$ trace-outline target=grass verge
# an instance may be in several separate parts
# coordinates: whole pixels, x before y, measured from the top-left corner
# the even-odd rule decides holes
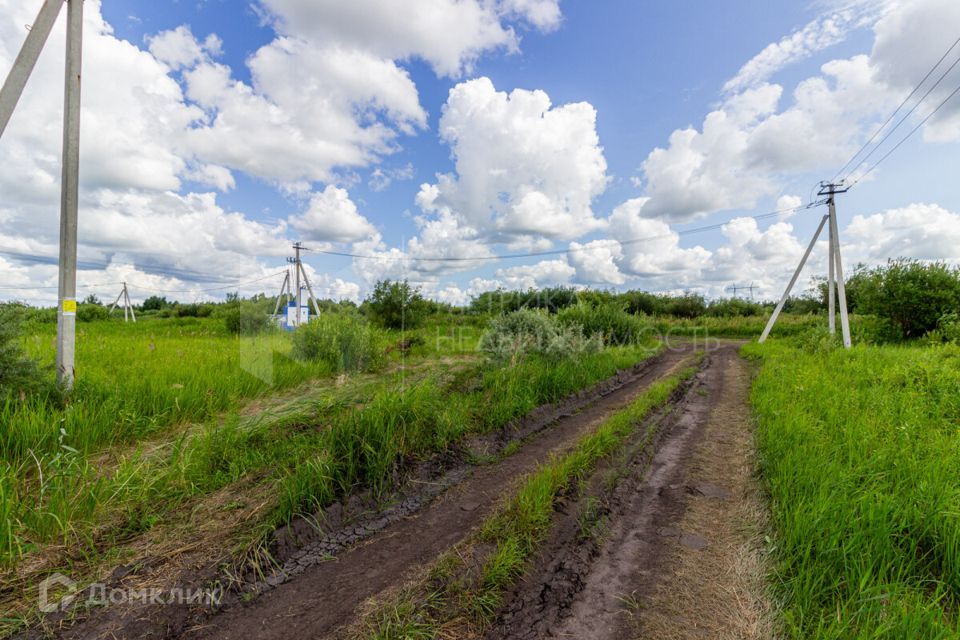
[[[937,348],[859,346],[849,351],[840,349],[801,350],[782,343],[745,346],[744,353],[763,362],[750,396],[758,421],[758,446],[775,529],[775,583],[782,601],[782,622],[786,635],[796,638],[958,638],[957,606],[960,601],[960,430],[960,348],[951,345]]]

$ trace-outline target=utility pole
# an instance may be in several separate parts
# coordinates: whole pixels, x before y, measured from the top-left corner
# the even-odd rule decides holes
[[[34,23],[30,26],[28,34],[0,91],[0,136],[4,132],[65,1],[68,5],[66,45],[62,165],[57,327],[57,379],[67,389],[71,388],[74,378],[76,303],[76,273],[80,107],[83,10],[83,0],[45,0]]]
[[[726,288],[726,291],[734,293],[733,294],[735,298],[738,292],[742,290],[749,291],[750,300],[753,301],[754,297],[754,290],[759,288],[752,283],[750,285],[744,286],[740,286],[735,284],[730,286]]]
[[[136,323],[136,319],[133,306],[129,297],[127,283],[123,281],[123,287],[117,298],[111,306],[108,313],[112,314],[113,310],[121,300],[123,301],[124,311],[124,319],[127,323],[131,317],[134,323]]]
[[[301,246],[301,242],[296,242],[293,246],[295,253],[295,284],[296,314],[296,326],[300,326],[302,321],[301,317],[302,297],[302,291],[300,281],[301,260],[300,256]]]
[[[844,188],[842,183],[821,183],[821,188],[817,195],[827,195],[830,221],[830,246],[829,269],[831,282],[827,284],[829,297],[828,312],[830,316],[831,333],[835,333],[835,315],[834,284],[839,295],[842,336],[844,347],[849,349],[852,343],[850,334],[848,314],[845,292],[845,285],[840,248],[835,201],[835,194],[847,192],[849,188]]]
[[[61,185],[61,216],[58,295],[57,370],[58,381],[69,389],[73,385],[75,370],[74,362],[75,352],[77,239],[79,186],[78,182],[79,168],[80,113],[83,0],[68,0],[64,110],[62,178]]]
[[[300,242],[296,242],[293,246],[296,256],[292,259],[288,258],[288,262],[294,265],[294,275],[296,291],[294,295],[296,302],[296,313],[295,318],[296,326],[300,326],[302,322],[301,312],[302,300],[302,293],[301,276],[307,289],[309,298],[315,313],[318,318],[320,314],[319,307],[310,282],[301,260],[300,253],[304,248]],[[289,272],[285,282],[289,287]],[[281,289],[281,297],[284,290]]]
[[[840,183],[821,182],[818,195],[826,195],[829,212],[821,220],[814,235],[788,285],[760,337],[758,342],[762,343],[766,340],[782,309],[825,225],[828,226],[829,241],[828,272],[828,301],[829,325],[831,333],[835,333],[835,293],[835,288],[839,295],[841,323],[844,348],[851,348],[851,342],[846,300],[835,204],[835,194],[846,192],[850,188],[843,188],[842,180]]]
[[[273,315],[276,316],[279,312],[281,301],[286,292],[288,302],[292,295],[290,288],[290,273],[288,268],[278,294],[274,312]]]
[[[0,91],[0,137],[2,135],[30,76],[60,12],[64,0],[45,0],[35,21],[29,28],[27,37]]]

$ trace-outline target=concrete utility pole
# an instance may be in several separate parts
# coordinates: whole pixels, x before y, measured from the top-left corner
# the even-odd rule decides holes
[[[80,107],[83,12],[83,0],[67,0],[68,7],[66,45],[64,113],[61,195],[61,210],[58,299],[57,355],[56,360],[58,381],[69,389],[74,379],[75,326],[76,316],[76,274]],[[64,0],[45,0],[35,21],[0,91],[0,136],[4,132],[58,16]]]
[[[788,285],[769,320],[759,339],[760,344],[765,342],[802,270],[825,225],[829,216],[824,215],[819,225]]]
[[[292,259],[288,258],[288,262],[294,265],[294,275],[296,291],[294,295],[296,302],[296,311],[295,318],[296,326],[300,326],[302,322],[301,312],[302,300],[302,293],[301,276],[308,292],[308,296],[317,317],[319,317],[320,313],[319,307],[310,282],[302,263],[300,253],[304,248],[299,241],[293,245],[295,252],[295,258]],[[289,273],[285,282],[289,287]]]
[[[0,137],[4,131],[53,27],[65,0],[45,0],[35,21],[29,28],[27,37],[0,91]]]
[[[115,301],[111,306],[108,313],[112,314],[113,310],[122,299],[124,307],[124,317],[126,323],[132,318],[133,323],[136,323],[136,319],[133,306],[129,297],[127,283],[124,281],[122,290]]]
[[[842,184],[831,183],[821,184],[821,189],[818,195],[828,195],[828,202],[830,222],[830,242],[832,253],[830,260],[830,271],[835,273],[836,288],[839,295],[842,337],[845,348],[850,348],[852,343],[850,334],[848,312],[845,291],[845,285],[840,248],[835,201],[835,194],[847,192],[848,188],[842,188]],[[829,311],[831,324],[835,324],[833,291],[831,287],[829,292],[830,298]]]
[[[762,343],[766,340],[824,227],[828,223],[829,244],[828,269],[828,307],[830,332],[835,334],[835,289],[839,292],[840,312],[844,348],[851,348],[851,342],[840,248],[836,217],[835,194],[847,192],[848,188],[843,188],[843,180],[839,183],[821,182],[818,195],[828,195],[829,212],[822,219],[793,276],[761,335],[759,342]]]
[[[288,303],[291,296],[290,287],[290,273],[288,268],[287,270],[279,292],[277,298],[274,312],[273,313],[274,316],[278,315],[282,299],[285,293],[287,294]]]
[[[57,352],[57,380],[69,389],[73,386],[74,374],[76,304],[77,231],[78,219],[80,113],[83,0],[68,0],[64,112],[63,151],[61,193],[61,222],[60,235]]]
[[[295,317],[297,327],[301,325],[302,290],[300,282],[301,264],[300,252],[302,246],[300,242],[298,242],[293,245],[295,252],[295,289],[296,311]]]

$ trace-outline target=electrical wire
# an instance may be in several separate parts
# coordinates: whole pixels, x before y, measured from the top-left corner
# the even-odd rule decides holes
[[[286,273],[286,270],[270,274],[254,279],[242,282],[238,282],[223,286],[211,288],[197,289],[182,289],[178,290],[172,289],[158,289],[140,285],[131,281],[126,281],[129,286],[136,289],[160,293],[198,293],[227,290],[273,278]]]
[[[960,91],[960,85],[958,85],[937,107],[920,122],[892,148],[885,154],[866,171],[857,178],[848,188],[852,188],[875,169],[915,133],[935,114],[950,100]]]
[[[564,255],[613,247],[636,244],[662,239],[668,239],[678,235],[689,235],[722,228],[732,220],[669,233],[623,240],[615,240],[572,248],[476,257],[449,257],[437,256],[415,257],[404,254],[402,259],[418,262],[484,262],[556,255]],[[396,255],[392,256],[353,253],[302,247],[303,250],[321,254],[360,259],[393,261],[397,259]],[[782,209],[749,217],[758,220],[807,209],[824,204],[827,200],[817,200],[800,206]]]
[[[937,62],[933,66],[913,89],[910,93],[890,115],[886,120],[847,162],[836,173],[831,182],[836,182],[838,178],[849,166],[876,138],[893,119],[896,115],[909,101],[926,81],[960,42],[959,36]],[[914,106],[914,110],[929,93],[929,92]],[[949,73],[953,66],[946,72]],[[936,88],[936,84],[931,89]],[[865,163],[867,158],[863,158]],[[958,62],[954,62],[954,67],[957,63]],[[897,128],[896,126],[890,133]],[[878,145],[882,144],[883,140]],[[942,80],[943,76],[939,79]]]

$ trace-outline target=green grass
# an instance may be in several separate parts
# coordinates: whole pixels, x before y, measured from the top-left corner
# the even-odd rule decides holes
[[[775,526],[776,585],[782,599],[783,626],[791,638],[958,638],[957,610],[960,594],[960,347],[856,347],[849,351],[822,347],[812,350],[773,342],[745,347],[745,353],[761,359],[762,365],[751,396],[758,423],[758,443]]]
[[[547,362],[533,357],[508,370],[477,360],[468,360],[446,340],[417,342],[421,355],[390,353],[394,361],[403,359],[414,368],[349,377],[343,385],[332,380],[308,390],[306,400],[252,417],[240,414],[241,398],[268,394],[305,378],[330,374],[326,367],[289,361],[282,354],[289,349],[289,337],[281,333],[266,338],[286,378],[273,387],[239,369],[237,338],[226,336],[213,321],[187,324],[159,320],[141,325],[87,324],[86,348],[77,361],[85,373],[69,406],[60,410],[32,403],[0,418],[12,420],[34,408],[30,429],[13,426],[6,433],[9,445],[0,461],[0,562],[13,569],[22,557],[54,544],[70,548],[74,557],[86,558],[163,522],[183,503],[254,475],[272,486],[273,501],[260,523],[265,531],[298,515],[309,516],[335,499],[362,488],[386,495],[405,465],[454,445],[466,433],[494,429],[546,402],[552,402],[634,364],[655,352],[650,346],[610,349],[576,362]],[[189,420],[199,421],[198,426],[166,433],[163,428]],[[447,337],[438,323],[422,330]],[[145,437],[149,446],[136,444]]]
[[[464,561],[456,551],[439,559],[430,573],[431,584],[425,595],[407,593],[386,604],[372,616],[370,638],[396,638],[393,629],[410,627],[435,638],[441,626],[454,619],[464,616],[482,628],[489,623],[501,604],[504,593],[523,573],[526,562],[542,542],[549,530],[557,498],[579,482],[603,459],[619,449],[652,410],[663,405],[678,386],[694,375],[696,368],[690,367],[652,385],[621,411],[608,418],[592,432],[582,437],[569,453],[553,457],[524,479],[516,492],[484,522],[471,542],[491,548],[477,575],[457,576],[457,567]]]

